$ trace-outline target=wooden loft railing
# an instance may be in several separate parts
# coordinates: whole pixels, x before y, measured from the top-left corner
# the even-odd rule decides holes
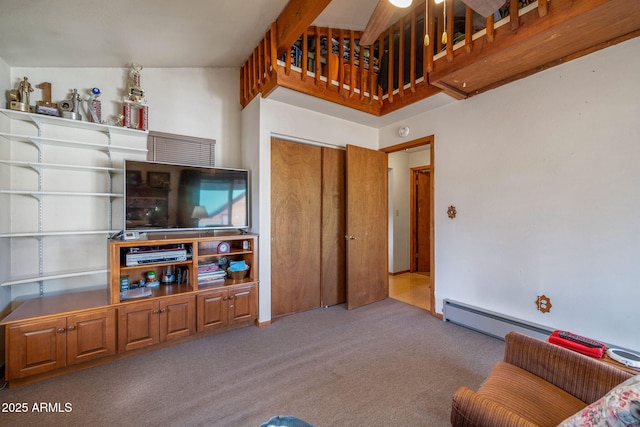
[[[289,53],[278,57],[276,52],[275,25],[273,25],[241,69],[241,79],[240,101],[244,108],[258,93],[265,97],[277,86],[282,86],[378,115],[380,100],[376,65],[379,59],[370,54],[372,46],[360,47],[357,43],[362,32],[316,27],[309,27],[290,49]]]
[[[266,98],[276,86],[285,87],[376,115],[384,115],[442,91],[458,99],[463,99],[621,41],[640,35],[640,0],[544,0],[508,0],[500,11],[501,19],[494,21],[493,15],[485,20],[458,0],[446,0],[446,7],[428,2],[428,22],[429,46],[424,45],[425,2],[420,2],[369,46],[358,46],[361,32],[328,28],[310,27],[300,37],[286,54],[278,55],[275,22],[241,69],[240,103],[244,108],[258,93]]]
[[[424,5],[420,8],[414,8],[407,18],[402,19],[385,31],[372,46],[359,46],[360,31],[326,28],[312,26],[305,31],[291,48],[289,58],[277,56],[275,35],[276,29],[274,24],[241,69],[240,101],[244,108],[258,93],[265,97],[278,85],[380,116],[384,105],[399,101],[405,94],[404,86],[397,88],[397,75],[403,72],[403,64],[395,60],[384,72],[385,82],[378,82],[381,61],[385,61],[385,48],[389,39],[398,38],[401,45],[412,46],[409,56],[411,64],[423,63],[417,57],[422,58],[422,40],[417,37],[404,39],[404,33],[401,28],[418,28],[418,16],[424,15]],[[406,105],[439,92],[438,88],[430,85],[423,77],[427,71],[415,71],[412,65],[411,79],[406,89],[412,93]],[[388,93],[387,88],[395,82],[396,90]],[[387,56],[391,58],[394,54],[394,45]]]

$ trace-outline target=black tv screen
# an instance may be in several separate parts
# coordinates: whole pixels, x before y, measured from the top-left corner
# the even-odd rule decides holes
[[[249,170],[193,166],[154,162],[125,160],[124,164],[125,174],[124,208],[125,230],[150,231],[215,229],[245,229],[249,227],[249,199],[248,190]]]

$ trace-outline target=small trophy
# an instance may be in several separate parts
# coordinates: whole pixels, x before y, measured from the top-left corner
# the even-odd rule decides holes
[[[144,95],[144,91],[140,85],[141,79],[140,72],[143,67],[138,64],[132,63],[130,73],[130,78],[128,88],[128,96],[130,101],[137,103],[142,104],[146,103],[146,99]]]
[[[80,96],[77,91],[77,89],[73,89],[73,93],[71,99],[64,100],[59,103],[59,107],[62,117],[81,121],[82,117],[79,112],[80,101]]]
[[[9,109],[14,110],[26,112],[31,112],[30,99],[30,93],[34,91],[27,77],[25,76],[18,86],[18,90],[11,90],[9,93]]]
[[[36,102],[35,112],[39,114],[43,114],[53,116],[59,116],[58,104],[51,102],[51,82],[42,82],[35,87],[43,90],[43,100]]]
[[[101,93],[100,89],[96,87],[91,89],[91,93],[90,98],[86,100],[87,104],[88,116],[90,120],[95,123],[101,123],[101,102],[98,98]]]

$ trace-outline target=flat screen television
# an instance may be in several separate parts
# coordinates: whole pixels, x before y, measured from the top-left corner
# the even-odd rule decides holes
[[[157,162],[124,160],[125,175],[124,204],[124,213],[125,231],[164,231],[218,229],[249,229],[249,171],[241,169],[193,166]]]

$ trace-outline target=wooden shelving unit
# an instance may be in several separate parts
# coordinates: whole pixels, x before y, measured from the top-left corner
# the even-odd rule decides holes
[[[109,281],[110,303],[115,304],[128,300],[121,298],[120,280],[125,276],[132,285],[143,280],[148,272],[153,271],[161,284],[157,287],[151,288],[152,297],[178,294],[216,287],[255,283],[258,277],[257,258],[257,235],[242,235],[178,237],[162,238],[151,238],[147,240],[122,241],[116,240],[109,241]],[[238,280],[227,278],[212,284],[199,284],[198,266],[202,264],[218,264],[224,257],[228,261],[235,261],[244,260],[250,268],[248,274],[244,279]],[[151,248],[157,248],[159,258],[161,258],[161,251],[178,245],[183,246],[187,254],[187,261],[156,262],[132,266],[126,266],[126,254],[133,249],[147,250]],[[186,269],[188,273],[186,283],[176,284],[162,284],[162,277],[166,268],[170,267]],[[229,243],[229,252],[219,253],[216,248],[223,242]]]
[[[148,239],[128,241],[112,240],[108,242],[108,280],[107,289],[80,292],[29,299],[0,322],[6,329],[6,378],[11,386],[23,384],[58,375],[190,339],[199,334],[203,336],[253,324],[258,316],[257,292],[258,284],[258,235],[240,234],[218,236],[182,235],[167,233],[157,237],[150,235]],[[251,267],[247,276],[239,280],[228,278],[204,285],[199,283],[198,266],[205,264],[221,264],[225,261],[243,261]],[[150,271],[155,272],[160,284],[150,289],[151,295],[135,298],[127,298],[128,294],[121,294],[120,279],[124,277],[140,281]],[[180,268],[190,273],[185,283],[162,283],[162,275],[167,267]],[[152,259],[144,264],[127,266],[126,255],[134,249],[152,252]],[[183,247],[188,255],[184,261],[163,261],[162,249]]]
[[[147,234],[148,239],[131,241],[107,240],[107,235],[115,233],[124,226],[113,219],[113,201],[122,199],[122,193],[113,179],[124,180],[121,157],[136,158],[146,155],[147,132],[99,124],[0,109],[0,113],[11,120],[10,132],[0,132],[0,144],[11,144],[10,154],[0,160],[0,168],[9,168],[10,184],[0,187],[0,203],[7,203],[12,211],[30,217],[18,225],[5,225],[0,231],[0,239],[12,239],[12,245],[22,249],[21,263],[32,271],[1,271],[0,286],[39,285],[41,296],[24,301],[0,322],[5,329],[6,340],[5,373],[10,386],[24,384],[196,338],[196,334],[215,333],[252,324],[257,319],[258,255],[258,236],[246,234],[216,235],[212,232]],[[198,266],[202,264],[222,264],[223,260],[244,261],[251,266],[247,277],[241,280],[224,279],[203,284],[198,281]],[[125,255],[134,248],[142,250],[158,250],[179,244],[186,249],[186,259],[177,261],[158,258],[142,265],[127,266]],[[120,294],[120,278],[129,276],[131,283],[138,283],[152,270],[161,282],[146,296],[131,299],[131,293]],[[86,254],[61,258],[55,249],[55,242],[64,242],[71,250],[80,242],[97,249],[105,252],[89,262]],[[108,283],[99,290],[74,290],[72,280],[83,280],[90,275],[103,275]],[[185,283],[162,283],[162,277],[168,266],[188,273]],[[44,295],[44,284],[52,281],[67,289],[64,293]],[[67,207],[72,204],[78,209],[88,209],[80,215]],[[57,256],[58,263],[44,262]],[[92,218],[83,225],[77,225],[85,218]]]

